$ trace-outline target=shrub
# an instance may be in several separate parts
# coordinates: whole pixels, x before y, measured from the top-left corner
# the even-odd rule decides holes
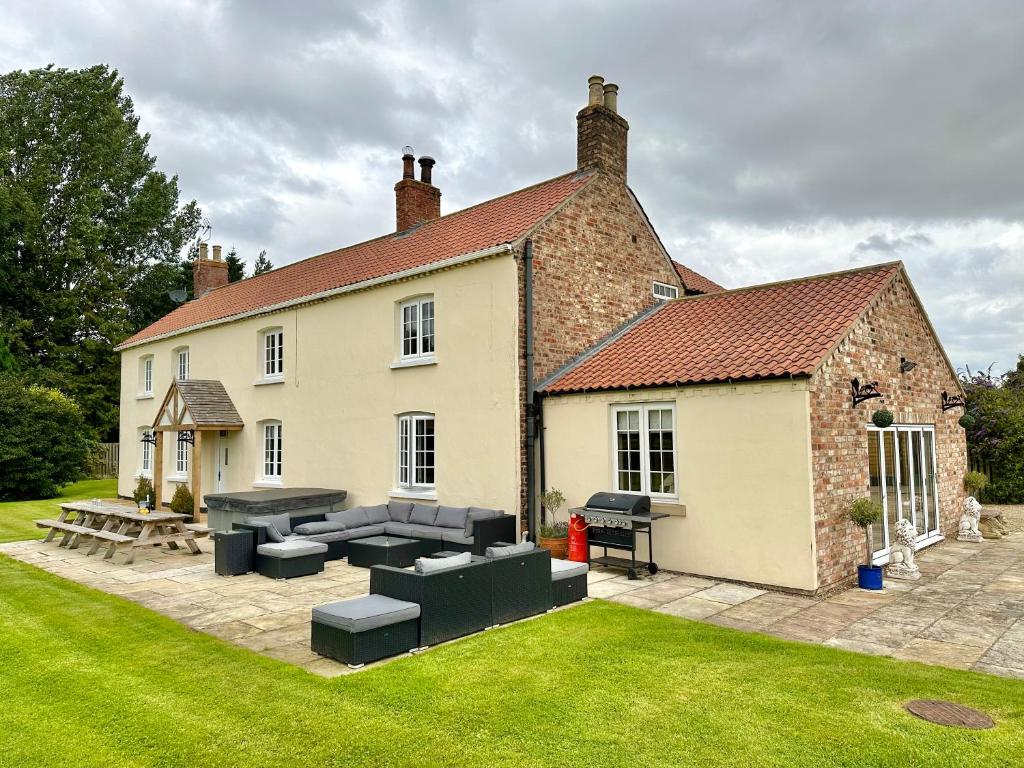
[[[879,409],[874,412],[872,416],[872,421],[875,426],[882,429],[890,427],[894,420],[894,414],[890,411],[886,409]]]
[[[873,549],[873,539],[872,526],[882,518],[883,511],[881,505],[869,498],[865,497],[856,499],[850,507],[849,516],[854,523],[864,529],[866,538],[867,554],[865,564],[871,565]]]
[[[994,376],[987,372],[973,373],[969,371],[961,378],[967,394],[967,414],[970,418],[965,426],[969,454],[972,459],[984,462],[991,468],[991,483],[981,490],[979,500],[984,503],[1005,504],[1024,503],[1024,385],[1024,357],[1016,369],[1002,376]]]
[[[151,481],[145,477],[140,477],[133,493],[133,498],[137,504],[149,501],[154,494],[154,488]]]
[[[18,375],[0,373],[0,499],[32,499],[49,498],[57,495],[59,488],[82,477],[86,461],[94,443],[91,429],[87,426],[81,409],[75,401],[55,389],[26,384]]]
[[[194,500],[193,495],[190,490],[186,485],[182,484],[177,486],[170,503],[170,508],[172,512],[185,515],[192,516],[194,509]]]
[[[982,490],[987,486],[989,482],[987,476],[980,472],[974,471],[966,472],[963,479],[963,486],[968,495],[973,496],[977,498]]]

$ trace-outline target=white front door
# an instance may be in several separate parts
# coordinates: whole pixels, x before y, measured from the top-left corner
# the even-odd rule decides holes
[[[229,451],[228,438],[225,436],[219,436],[217,443],[217,462],[215,482],[215,491],[218,493],[225,492],[227,476],[229,464]]]

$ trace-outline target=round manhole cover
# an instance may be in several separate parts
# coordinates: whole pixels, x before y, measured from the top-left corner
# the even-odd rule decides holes
[[[993,728],[995,724],[991,717],[981,711],[962,705],[951,702],[939,700],[915,700],[907,703],[905,707],[910,713],[924,720],[941,725],[974,729],[984,729]]]

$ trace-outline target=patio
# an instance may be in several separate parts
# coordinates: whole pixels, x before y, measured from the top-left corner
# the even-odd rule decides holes
[[[824,600],[757,589],[748,586],[662,572],[634,582],[614,571],[596,570],[589,575],[590,596],[695,620],[807,642],[819,643],[867,653],[1024,678],[1024,536],[1020,534],[1021,508],[1004,512],[1016,533],[999,541],[985,541],[978,545],[950,542],[922,551],[918,557],[923,577],[917,582],[886,581],[887,588],[880,594],[851,589]],[[213,574],[212,542],[204,540],[200,556],[153,548],[129,566],[87,557],[82,550],[69,551],[38,540],[0,544],[0,552],[79,583],[127,598],[196,629],[326,677],[349,673],[347,666],[314,655],[309,648],[309,619],[312,606],[367,593],[370,571],[329,560],[324,573],[280,582],[254,574],[224,578]]]

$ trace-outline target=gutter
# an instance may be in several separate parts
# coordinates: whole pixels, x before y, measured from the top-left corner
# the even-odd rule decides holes
[[[273,313],[355,292],[457,266],[470,262],[506,253],[511,253],[513,249],[511,244],[503,243],[498,245],[424,265],[339,287],[216,319],[199,323],[129,343],[123,343],[114,347],[114,351],[121,351],[206,328],[238,321],[249,318]]]
[[[534,381],[534,333],[533,310],[533,243],[531,238],[526,238],[524,245],[523,256],[524,270],[525,360],[526,404],[526,466],[527,516],[528,540],[537,541],[535,484],[536,476],[536,446],[538,427],[538,411]]]

